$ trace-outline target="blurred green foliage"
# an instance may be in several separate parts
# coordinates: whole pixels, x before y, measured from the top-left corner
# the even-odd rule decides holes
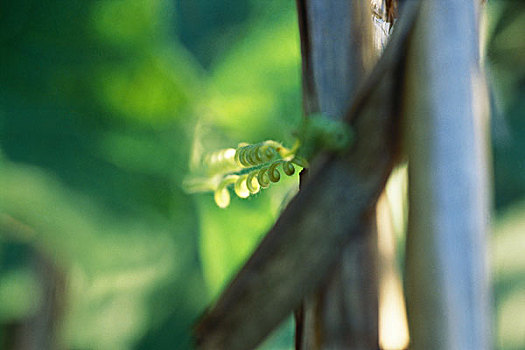
[[[148,0],[50,1],[20,0],[0,3],[0,346],[9,342],[11,326],[22,324],[39,313],[45,301],[43,284],[34,256],[44,256],[64,278],[64,291],[60,298],[65,310],[59,320],[61,342],[69,349],[182,349],[191,347],[190,327],[221,289],[276,218],[283,204],[296,187],[297,177],[291,178],[248,200],[233,199],[227,211],[215,207],[211,194],[188,196],[180,188],[193,154],[271,138],[292,145],[292,132],[299,126],[301,104],[299,44],[294,2],[275,1],[203,0],[184,1]],[[513,210],[510,216],[501,215],[502,228],[496,236],[496,300],[498,304],[500,348],[517,349],[525,343],[505,315],[525,305],[522,297],[517,294],[525,279],[523,259],[506,264],[505,253],[520,236],[516,227],[524,227],[525,208],[520,203],[525,197],[525,148],[523,44],[519,39],[524,27],[524,15],[519,2],[497,2],[492,3],[488,54],[500,118],[494,122],[495,196],[498,211]],[[291,321],[262,347],[288,349],[291,341]]]
[[[525,348],[525,322],[522,317],[525,310],[525,259],[523,253],[525,246],[525,75],[525,42],[522,37],[525,30],[525,3],[521,1],[488,1],[488,18],[486,55],[487,69],[492,88],[492,142],[494,179],[495,223],[490,252],[492,271],[494,301],[496,349],[516,350]]]
[[[267,6],[246,2],[141,0],[135,1],[22,1],[1,2],[0,8],[1,44],[0,79],[0,285],[0,344],[8,344],[11,336],[8,326],[22,324],[41,311],[44,296],[34,255],[45,256],[65,278],[64,313],[57,321],[61,326],[61,342],[68,348],[93,349],[142,348],[190,348],[190,327],[275,219],[284,195],[298,182],[294,179],[260,195],[258,200],[234,201],[227,212],[214,207],[211,195],[187,196],[180,187],[188,168],[196,123],[209,132],[196,137],[206,150],[269,138],[287,141],[300,116],[299,47],[293,3],[268,2]],[[278,335],[273,345],[291,341],[287,335]]]
[[[495,187],[495,205],[497,210],[501,211],[514,203],[519,202],[525,195],[525,158],[524,154],[525,144],[525,84],[525,42],[522,38],[525,30],[525,2],[508,0],[489,1],[486,57],[489,78],[492,86],[493,101],[493,140]]]

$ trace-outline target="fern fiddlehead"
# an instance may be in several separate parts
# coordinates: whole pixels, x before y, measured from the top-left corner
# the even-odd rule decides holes
[[[241,198],[245,198],[257,193],[262,189],[268,188],[273,183],[277,183],[281,178],[281,173],[278,168],[281,167],[283,173],[291,177],[295,172],[294,163],[303,167],[308,163],[304,160],[295,156],[295,149],[288,149],[281,144],[273,140],[269,140],[256,144],[240,144],[237,149],[227,149],[214,152],[205,158],[208,174],[217,176],[221,176],[214,190],[214,198],[216,203],[219,207],[224,208],[228,206],[230,202],[230,195],[227,187],[233,184],[234,193]]]
[[[326,149],[332,151],[339,151],[347,148],[352,140],[352,133],[347,125],[330,120],[319,115],[307,119],[300,131],[301,135],[292,148],[287,148],[277,141],[269,140],[254,144],[242,143],[236,148],[228,148],[213,152],[204,157],[202,162],[203,172],[207,175],[203,178],[185,180],[185,187],[188,192],[213,191],[216,204],[221,208],[225,208],[229,205],[231,198],[228,187],[233,186],[234,193],[240,198],[246,198],[280,181],[281,177],[281,172],[288,176],[292,176],[295,172],[295,165],[306,169],[308,165],[307,159],[311,158],[321,149]]]

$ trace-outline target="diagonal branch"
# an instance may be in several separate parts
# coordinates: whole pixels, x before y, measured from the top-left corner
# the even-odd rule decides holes
[[[406,43],[416,16],[418,2],[414,2],[406,12],[383,55],[371,74],[358,91],[345,119],[351,122],[356,132],[356,142],[348,153],[339,157],[327,154],[320,156],[314,163],[303,189],[290,203],[279,219],[235,278],[197,326],[196,331],[198,345],[205,349],[249,349],[255,346],[290,313],[299,305],[302,299],[310,293],[323,281],[323,277],[339,258],[344,246],[362,231],[362,224],[373,208],[378,197],[395,162],[399,142],[396,127],[398,93],[400,89]]]

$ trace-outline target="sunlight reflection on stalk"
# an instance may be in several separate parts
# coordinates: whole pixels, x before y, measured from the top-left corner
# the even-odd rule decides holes
[[[408,326],[407,322],[405,304],[400,274],[396,265],[396,246],[392,213],[402,213],[402,210],[392,210],[397,206],[402,206],[402,196],[397,196],[397,198],[388,198],[384,192],[378,201],[377,210],[379,272],[379,336],[380,348],[388,350],[407,349],[409,341]],[[402,187],[403,172],[399,176],[394,175],[389,182],[388,187]],[[403,191],[400,191],[395,193],[402,195]],[[394,201],[394,206],[390,203]]]

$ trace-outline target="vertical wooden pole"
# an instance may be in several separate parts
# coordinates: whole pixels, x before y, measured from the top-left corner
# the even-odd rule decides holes
[[[371,9],[369,0],[350,1],[346,0],[297,0],[301,39],[301,44],[303,63],[303,98],[305,115],[321,112],[328,117],[336,119],[342,118],[358,85],[372,66],[377,55],[372,34]],[[326,284],[313,295],[306,299],[296,316],[296,349],[303,349],[369,349],[378,347],[377,312],[376,232],[373,214],[368,223],[367,232],[345,249],[340,262],[326,279]]]
[[[412,349],[490,349],[488,287],[486,272],[485,248],[489,214],[488,208],[487,155],[487,101],[479,61],[479,2],[475,0],[424,0],[408,54],[405,102],[406,110],[405,138],[408,144],[409,164],[409,230],[407,240],[407,302]]]

